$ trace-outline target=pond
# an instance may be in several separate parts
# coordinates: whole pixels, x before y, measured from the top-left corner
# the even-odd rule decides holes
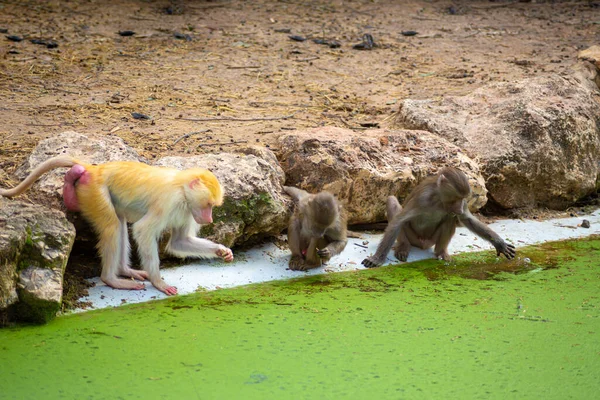
[[[460,255],[450,264],[432,260],[368,270],[328,274],[186,295],[157,301],[64,316],[44,326],[24,326],[0,330],[0,398],[114,399],[157,398],[205,399],[395,398],[401,399],[462,398],[542,398],[546,399],[593,398],[600,389],[600,264],[600,237],[553,243],[520,249],[518,260],[497,259],[490,251]]]

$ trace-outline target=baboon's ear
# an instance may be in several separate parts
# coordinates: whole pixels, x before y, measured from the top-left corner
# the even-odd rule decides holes
[[[444,174],[440,174],[437,180],[437,186],[439,187],[443,184],[447,183],[448,181]]]
[[[201,179],[197,178],[195,179],[194,179],[188,183],[189,188],[193,190],[198,188],[201,185],[200,180]]]

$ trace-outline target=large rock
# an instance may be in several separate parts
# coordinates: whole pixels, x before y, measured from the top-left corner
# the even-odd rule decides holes
[[[61,155],[68,155],[90,164],[97,164],[112,161],[142,161],[141,157],[120,138],[112,136],[93,137],[71,131],[67,131],[47,139],[40,141],[26,161],[17,169],[16,176],[22,181],[36,166],[50,158]],[[44,194],[48,195],[51,201],[60,199],[62,195],[62,190],[66,169],[62,168],[46,173],[36,183],[33,188]]]
[[[286,228],[290,212],[291,200],[283,195],[284,174],[273,153],[263,148],[250,148],[243,151],[245,154],[233,154],[229,153],[200,155],[189,157],[166,157],[157,161],[155,165],[184,169],[200,167],[209,169],[216,175],[224,189],[224,204],[220,207],[216,207],[213,211],[215,223],[202,227],[200,235],[227,246],[239,245],[253,243],[266,237],[276,235]]]
[[[600,69],[600,45],[595,45],[587,49],[580,51],[578,55],[578,59],[584,61],[588,61],[593,64],[595,68]]]
[[[54,317],[60,309],[62,298],[62,278],[75,236],[75,229],[66,219],[62,212],[24,203],[20,201],[0,198],[0,314],[10,314],[11,319],[35,322],[46,322]]]
[[[360,132],[339,128],[325,127],[283,135],[278,138],[279,144],[278,157],[287,176],[286,184],[299,187],[313,193],[323,190],[329,191],[345,204],[348,211],[350,224],[377,222],[385,220],[385,203],[388,195],[395,195],[402,201],[421,180],[446,166],[454,166],[460,168],[469,178],[474,193],[469,200],[470,209],[474,211],[486,203],[486,188],[477,163],[462,153],[458,147],[426,131],[392,130],[371,130]]]
[[[404,100],[397,114],[395,126],[408,129],[427,130],[453,142],[479,161],[490,197],[494,202],[504,208],[535,207],[546,207],[554,209],[564,209],[578,199],[596,191],[600,167],[599,162],[600,146],[600,101],[598,87],[594,82],[598,73],[589,66],[570,76],[542,76],[513,83],[495,83],[480,88],[468,95],[460,97],[447,97],[441,100]]]

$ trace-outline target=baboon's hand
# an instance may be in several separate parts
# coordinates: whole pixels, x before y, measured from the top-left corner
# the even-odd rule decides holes
[[[435,254],[436,256],[439,260],[450,261],[451,259],[451,257],[447,251],[447,250],[444,249],[444,250],[440,252]]]
[[[500,256],[500,254],[504,254],[505,255],[507,259],[511,259],[515,257],[516,253],[515,247],[511,244],[507,244],[505,241],[501,240],[500,241],[491,243],[494,245],[494,246],[497,252],[497,256]]]
[[[363,265],[368,268],[372,268],[381,266],[383,264],[384,260],[378,258],[374,255],[372,256],[367,258],[362,261],[362,265]]]
[[[289,262],[288,267],[290,270],[299,271],[306,271],[307,267],[305,262],[303,258],[300,256],[292,256]]]
[[[323,259],[327,259],[331,258],[331,254],[330,250],[326,247],[318,250],[317,253],[318,256]]]
[[[233,261],[233,255],[232,250],[223,246],[222,247],[218,249],[215,253],[217,256],[223,258],[224,261],[229,262]]]
[[[409,254],[409,251],[396,249],[395,248],[394,253],[395,256],[399,261],[406,262]]]

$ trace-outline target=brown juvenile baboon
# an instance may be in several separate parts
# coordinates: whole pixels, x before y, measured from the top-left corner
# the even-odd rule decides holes
[[[394,255],[401,261],[406,261],[411,245],[423,249],[435,246],[434,253],[439,259],[450,260],[447,248],[458,224],[462,224],[475,234],[488,241],[495,247],[498,255],[503,254],[509,259],[515,257],[515,249],[513,245],[507,243],[488,227],[471,214],[467,207],[466,200],[471,190],[466,176],[462,171],[448,166],[442,170],[435,176],[427,178],[408,195],[402,208],[394,196],[390,196],[387,201],[387,215],[389,223],[375,254],[363,260],[362,264],[370,268],[382,265],[395,240],[397,240]]]
[[[324,191],[314,195],[300,189],[284,186],[284,190],[292,197],[296,204],[295,210],[290,220],[288,230],[288,241],[292,256],[289,263],[289,269],[303,271],[317,267],[342,251],[347,243],[347,219],[345,211],[332,194]]]

